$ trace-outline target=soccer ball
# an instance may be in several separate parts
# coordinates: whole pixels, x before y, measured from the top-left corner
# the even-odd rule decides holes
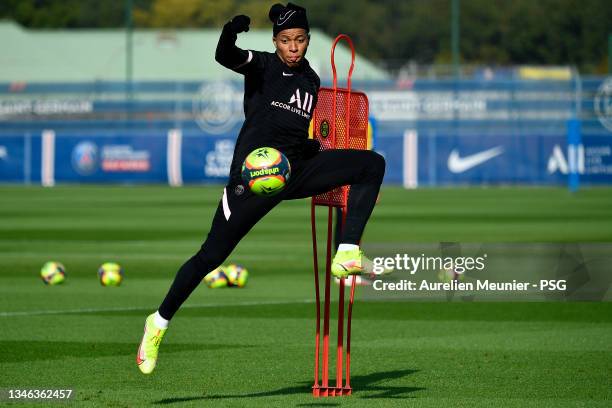
[[[123,277],[123,270],[119,264],[111,262],[108,262],[101,265],[98,270],[98,275],[100,282],[102,286],[118,286],[122,283]]]
[[[45,263],[41,269],[40,275],[44,283],[48,285],[55,285],[63,283],[65,280],[65,268],[62,264],[58,262],[51,261]]]
[[[290,176],[291,171],[290,164],[286,156],[276,149],[269,147],[264,147],[253,150],[246,158],[242,167],[242,178],[244,183],[249,186],[250,190],[255,194],[263,196],[271,196],[277,194],[283,190]]]
[[[231,264],[226,266],[224,270],[227,277],[228,282],[228,286],[243,287],[246,285],[248,277],[248,270],[244,267],[240,265],[235,264]]]
[[[220,266],[207,274],[203,280],[206,285],[210,288],[219,288],[228,286],[228,280],[224,270],[224,266]]]

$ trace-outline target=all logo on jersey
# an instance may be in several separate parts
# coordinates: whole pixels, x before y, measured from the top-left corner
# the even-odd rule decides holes
[[[301,97],[299,87],[292,96],[288,104],[296,103],[298,108],[306,111],[306,112],[310,113],[312,106],[313,99],[313,95],[308,93],[309,92],[304,92],[303,100]]]
[[[313,103],[314,95],[307,92],[302,92],[298,87],[291,97],[288,103],[284,103],[277,101],[272,101],[271,105],[296,113],[300,115],[305,118],[310,119],[310,114],[313,107]]]

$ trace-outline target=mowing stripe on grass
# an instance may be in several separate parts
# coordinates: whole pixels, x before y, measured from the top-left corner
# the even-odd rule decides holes
[[[143,254],[118,253],[120,252],[107,253],[93,252],[89,253],[85,252],[60,252],[54,251],[44,252],[26,252],[7,254],[1,253],[3,258],[9,258],[22,259],[25,257],[42,258],[40,257],[55,258],[60,258],[64,257],[88,259],[97,258],[104,258],[115,259],[119,258],[123,259],[168,260],[184,260],[189,256],[185,254],[170,255],[166,254],[142,253]],[[240,260],[269,260],[272,255],[240,254]],[[300,257],[297,255],[274,255],[274,260],[294,260]]]
[[[144,311],[151,310],[151,307],[124,307],[122,308],[91,308],[60,310],[40,310],[26,311],[0,312],[0,317],[30,316],[47,315],[74,314],[109,312],[138,311]],[[233,307],[243,307],[264,305],[299,304],[315,303],[314,299],[301,299],[303,300],[285,301],[257,301],[233,303],[217,303],[190,305],[184,305],[180,308],[212,308],[232,306]]]

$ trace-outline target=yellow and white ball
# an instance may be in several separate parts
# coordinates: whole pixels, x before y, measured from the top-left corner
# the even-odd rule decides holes
[[[248,278],[248,270],[244,266],[235,264],[230,264],[224,268],[228,281],[228,286],[240,287],[241,288],[245,286],[247,282]]]
[[[124,273],[123,270],[119,264],[111,262],[108,262],[101,265],[98,270],[98,275],[101,285],[106,286],[119,286],[122,282]]]
[[[220,266],[207,274],[202,281],[210,288],[219,288],[228,286],[228,279],[225,273],[224,268],[226,267]]]
[[[66,271],[64,265],[58,262],[50,261],[45,263],[41,269],[40,274],[41,278],[45,284],[50,285],[57,285],[63,283],[65,280],[65,273]]]

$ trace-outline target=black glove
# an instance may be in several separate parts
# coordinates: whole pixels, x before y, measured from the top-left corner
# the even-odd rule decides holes
[[[239,15],[234,17],[231,21],[226,24],[232,32],[236,34],[243,32],[249,32],[250,17],[243,15]]]

